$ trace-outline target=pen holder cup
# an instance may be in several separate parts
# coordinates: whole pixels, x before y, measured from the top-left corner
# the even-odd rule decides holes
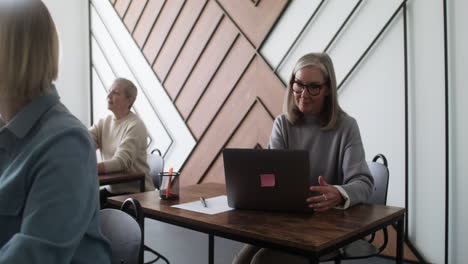
[[[166,200],[175,200],[179,198],[179,180],[180,172],[174,172],[170,176],[168,172],[162,172],[158,174],[160,178],[159,194],[161,199]]]

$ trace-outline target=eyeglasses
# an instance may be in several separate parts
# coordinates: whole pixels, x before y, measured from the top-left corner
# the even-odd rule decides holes
[[[304,89],[308,89],[307,90],[310,96],[315,96],[320,94],[320,91],[326,83],[325,82],[321,84],[315,83],[307,84],[307,85],[297,81],[293,81],[292,84],[292,89],[294,93],[299,94],[303,93]]]

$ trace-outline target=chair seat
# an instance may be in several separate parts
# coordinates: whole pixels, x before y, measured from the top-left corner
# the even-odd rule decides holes
[[[379,252],[377,248],[373,245],[365,240],[361,239],[349,244],[342,248],[343,252],[342,256],[345,258],[358,258],[367,257],[379,254]]]

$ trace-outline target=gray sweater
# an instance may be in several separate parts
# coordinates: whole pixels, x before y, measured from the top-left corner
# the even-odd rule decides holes
[[[325,180],[328,184],[341,186],[346,192],[350,200],[350,206],[367,201],[373,190],[373,180],[365,159],[365,155],[359,129],[356,120],[345,113],[342,112],[334,129],[324,131],[320,129],[320,123],[317,115],[306,115],[303,122],[293,126],[286,118],[284,114],[280,115],[275,119],[269,144],[269,148],[276,149],[297,149],[309,151],[310,167],[310,177],[317,180],[319,176],[323,176]]]

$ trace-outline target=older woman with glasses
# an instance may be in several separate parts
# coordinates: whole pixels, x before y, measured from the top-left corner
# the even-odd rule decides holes
[[[338,104],[336,79],[332,62],[329,56],[323,53],[311,53],[300,58],[294,67],[285,97],[284,108],[285,113],[275,119],[268,148],[277,149],[304,149],[309,151],[310,163],[310,178],[318,178],[318,186],[311,186],[310,190],[322,195],[309,197],[306,202],[317,212],[325,211],[331,208],[346,209],[351,206],[366,201],[373,191],[373,179],[368,168],[358,126],[356,120],[344,112]],[[246,245],[235,258],[233,263],[309,263],[309,260],[303,257],[273,250]]]

